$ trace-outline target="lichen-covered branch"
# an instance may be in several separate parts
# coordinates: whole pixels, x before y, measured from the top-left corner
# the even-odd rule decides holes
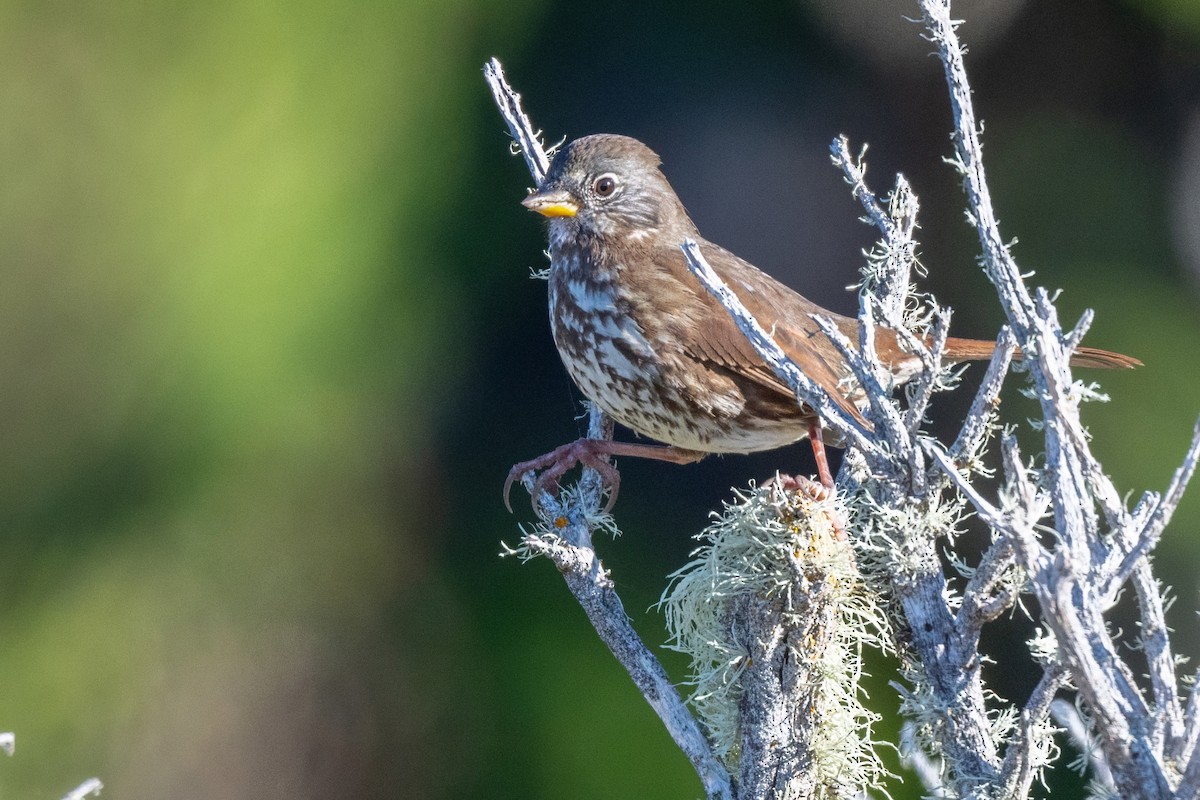
[[[858,573],[851,544],[839,536],[841,506],[827,489],[802,478],[785,487],[782,479],[738,495],[700,536],[702,543],[687,565],[674,574],[661,603],[671,635],[671,647],[690,657],[695,684],[693,702],[718,753],[737,773],[738,797],[785,800],[851,798],[880,785],[885,773],[869,731],[877,716],[861,705],[861,647],[870,643],[887,648],[887,622]]]
[[[911,637],[910,651],[914,656],[910,673],[922,686],[910,695],[909,707],[924,716],[923,730],[936,738],[959,794],[983,796],[998,776],[999,761],[984,700],[977,650],[958,640],[953,612],[947,602],[947,589],[934,544],[952,533],[958,518],[956,512],[932,500],[924,468],[924,453],[909,434],[901,413],[878,378],[887,372],[874,354],[870,339],[875,326],[872,310],[879,301],[867,292],[860,305],[864,333],[857,348],[828,323],[821,327],[829,339],[844,354],[856,378],[873,395],[867,413],[875,428],[867,446],[861,448],[852,428],[840,429],[840,420],[830,426],[849,437],[867,465],[868,479],[844,477],[860,487],[859,525],[850,531],[860,545],[860,557],[871,558],[871,552],[888,554],[881,561]],[[732,315],[760,354],[805,402],[818,408],[833,405],[819,389],[810,388],[803,377],[705,262],[697,250],[686,243],[682,246],[694,273]],[[940,369],[939,358],[930,350],[925,357]],[[934,381],[936,372],[922,376],[920,380]],[[930,347],[914,337],[916,347]]]
[[[883,238],[880,243],[870,254],[864,277],[864,287],[881,302],[885,318],[900,320],[905,310],[904,305],[909,295],[911,271],[916,264],[916,242],[914,236],[919,205],[917,198],[904,176],[899,174],[885,207],[867,186],[865,180],[865,145],[856,158],[850,153],[848,138],[838,135],[830,146],[832,160],[841,170],[855,197],[863,206],[868,221],[879,229]]]
[[[1047,667],[1021,712],[1016,734],[1010,742],[1000,772],[1000,790],[997,796],[1021,798],[1027,797],[1031,787],[1043,768],[1052,763],[1059,753],[1053,739],[1053,729],[1049,720],[1051,707],[1056,694],[1066,682],[1065,672],[1060,665],[1054,664]]]

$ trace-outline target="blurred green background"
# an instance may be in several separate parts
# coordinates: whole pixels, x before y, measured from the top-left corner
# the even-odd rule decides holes
[[[480,798],[699,797],[699,783],[545,563],[520,564],[496,556],[531,513],[514,491],[516,517],[503,512],[499,489],[509,466],[577,436],[579,403],[549,341],[543,284],[527,279],[542,264],[542,226],[517,204],[529,182],[479,75],[485,58],[498,55],[549,140],[600,131],[630,133],[652,144],[703,232],[829,306],[848,311],[860,252],[873,238],[825,154],[835,133],[871,143],[869,181],[882,192],[904,170],[921,198],[928,285],[957,309],[956,333],[993,336],[1001,317],[979,272],[955,177],[947,167],[949,118],[940,68],[914,23],[916,4],[870,0],[772,3],[336,2],[207,2],[0,2],[0,635],[0,729],[17,732],[17,755],[0,763],[0,797],[52,798],[96,774],[112,798]],[[1114,401],[1087,411],[1099,452],[1123,489],[1162,488],[1180,459],[1200,404],[1200,6],[1189,0],[992,0],[959,4],[997,207],[1021,264],[1063,294],[1065,320],[1092,306],[1099,316],[1088,343],[1133,353],[1148,365],[1134,374],[1101,376]],[[635,623],[654,646],[665,638],[653,603],[730,487],[778,470],[811,470],[805,448],[685,466],[624,463],[619,541],[601,545]],[[1190,496],[1161,548],[1160,573],[1180,598],[1172,616],[1180,651],[1195,654],[1200,490]],[[892,737],[896,701],[881,663],[872,696]],[[1021,699],[1031,673],[1007,666],[994,676],[1000,694]],[[948,431],[968,396],[943,403]],[[1033,412],[1014,397],[1009,420]]]

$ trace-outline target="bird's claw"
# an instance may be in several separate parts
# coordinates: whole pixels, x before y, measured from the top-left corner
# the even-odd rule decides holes
[[[607,459],[608,453],[604,447],[604,440],[583,438],[562,446],[537,458],[514,465],[508,474],[503,487],[503,498],[506,507],[511,514],[510,494],[513,483],[530,473],[537,474],[530,489],[531,500],[535,513],[538,512],[538,498],[543,490],[553,497],[558,497],[559,478],[577,464],[595,470],[599,475],[603,489],[607,487],[609,496],[602,510],[606,514],[612,509],[617,497],[620,481],[619,473]]]
[[[817,501],[824,501],[834,496],[835,491],[816,480],[800,475],[777,473],[763,484],[764,488],[777,486],[784,491],[802,493]]]
[[[836,496],[836,490],[806,476],[778,473],[762,485],[766,488],[774,486],[786,492],[801,494],[816,502],[826,502]],[[839,513],[831,512],[829,519],[832,526],[835,538],[840,541],[846,541],[848,537],[846,530],[846,524]]]

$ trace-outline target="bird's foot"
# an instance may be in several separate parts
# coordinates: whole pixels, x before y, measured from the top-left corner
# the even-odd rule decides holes
[[[832,499],[835,495],[834,489],[805,476],[778,473],[765,483],[763,487],[778,486],[782,491],[792,492],[804,495],[816,502],[823,502]],[[845,528],[845,523],[839,510],[839,506],[828,511],[828,517],[833,529],[834,537],[839,541],[846,541],[848,537]]]
[[[604,439],[581,438],[535,459],[517,464],[510,470],[503,489],[504,503],[511,513],[509,494],[513,483],[528,473],[542,471],[534,480],[531,495],[536,513],[538,492],[544,490],[557,497],[559,478],[577,464],[595,469],[610,494],[602,512],[607,514],[616,502],[621,476],[608,460],[611,455],[653,459],[678,464],[692,463],[703,458],[705,453],[673,446],[620,442]]]
[[[785,491],[802,493],[819,502],[826,500],[833,496],[834,492],[831,488],[825,486],[820,482],[804,476],[778,473],[766,482],[765,486],[777,486]]]
[[[534,459],[518,463],[511,468],[503,488],[504,504],[511,514],[510,493],[512,484],[530,472],[537,473],[530,491],[535,513],[537,509],[537,498],[542,490],[554,497],[558,497],[560,477],[577,464],[594,469],[600,476],[603,488],[607,488],[609,495],[602,513],[609,513],[616,500],[621,476],[608,459],[612,451],[609,440],[581,438]]]

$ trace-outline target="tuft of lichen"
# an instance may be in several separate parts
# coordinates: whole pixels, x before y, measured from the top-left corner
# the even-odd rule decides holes
[[[745,713],[743,682],[751,665],[751,654],[762,642],[746,641],[756,628],[745,619],[746,608],[768,609],[775,627],[768,635],[786,643],[792,669],[804,670],[796,683],[803,703],[799,726],[806,729],[809,797],[847,797],[880,785],[886,773],[876,753],[870,730],[877,717],[862,704],[862,647],[869,642],[882,646],[887,621],[858,575],[853,548],[845,537],[842,504],[823,490],[793,490],[775,481],[739,492],[697,537],[702,542],[686,565],[675,573],[660,602],[670,636],[669,647],[690,657],[692,693],[689,700],[704,725],[717,755],[732,769],[739,765]]]
[[[604,533],[615,539],[622,535],[612,514],[596,508],[597,503],[580,502],[581,493],[588,490],[577,484],[560,488],[558,500],[559,507],[568,511],[573,518],[561,516],[547,519],[543,518],[534,523],[519,523],[518,528],[522,536],[515,547],[501,541],[502,549],[500,555],[504,557],[514,557],[523,562],[527,562],[544,554],[540,548],[531,545],[537,541],[558,539],[570,528],[576,531],[585,531],[589,537],[595,533]]]

